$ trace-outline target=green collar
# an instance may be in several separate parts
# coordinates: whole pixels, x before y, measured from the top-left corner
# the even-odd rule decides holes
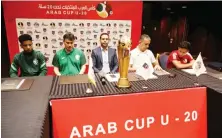
[[[63,50],[65,54],[69,55],[70,54],[74,51],[74,48],[72,49],[73,50],[68,53],[67,52],[65,49],[65,47]]]

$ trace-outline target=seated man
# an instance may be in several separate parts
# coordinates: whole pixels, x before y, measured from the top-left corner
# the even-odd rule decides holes
[[[189,52],[190,46],[192,44],[188,43],[190,42],[184,41],[183,42],[182,41],[178,47],[178,50],[172,51],[169,56],[168,59],[167,63],[167,67],[168,69],[173,68],[181,69],[188,68],[192,67],[192,66],[194,62],[193,58]]]
[[[118,66],[118,61],[117,57],[116,50],[109,47],[108,46],[110,39],[108,34],[106,33],[102,33],[100,36],[100,40],[101,46],[96,48],[93,50],[91,55],[93,63],[93,68],[95,73],[97,73],[101,71],[105,73],[113,73],[117,72]]]
[[[24,51],[20,53],[15,55],[13,61],[11,65],[10,72],[10,77],[18,77],[18,68],[19,70],[19,67],[21,72],[19,76],[21,77],[28,76],[45,76],[47,72],[47,66],[46,68],[45,58],[41,52],[33,50],[32,44],[33,45],[31,36],[27,34],[22,34],[24,35],[19,36],[19,39],[20,45],[23,50]]]
[[[54,71],[57,76],[64,75],[69,75],[84,74],[86,67],[86,61],[84,53],[80,49],[74,48],[74,36],[72,33],[68,33],[63,36],[64,49],[62,49],[57,52],[56,53],[53,59],[52,63],[54,67]]]
[[[130,57],[130,64],[129,71],[136,71],[138,68],[142,67],[146,62],[149,66],[149,64],[154,67],[155,70],[162,70],[162,69],[159,65],[159,64],[155,58],[152,52],[153,51],[148,50],[150,43],[151,43],[151,39],[148,35],[144,34],[140,37],[139,45],[129,53],[131,54]]]

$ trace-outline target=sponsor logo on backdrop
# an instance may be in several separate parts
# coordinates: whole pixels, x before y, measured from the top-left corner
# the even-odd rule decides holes
[[[110,4],[107,2],[101,2],[103,3],[99,3],[96,7],[96,11],[98,15],[102,18],[106,18],[113,14],[112,8]]]

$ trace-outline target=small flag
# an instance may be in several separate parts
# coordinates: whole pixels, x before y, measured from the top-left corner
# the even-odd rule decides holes
[[[96,81],[94,71],[92,67],[93,67],[93,64],[91,56],[89,59],[89,63],[88,76],[89,82],[93,84],[95,87],[96,85]]]
[[[203,61],[201,54],[201,52],[200,52],[197,58],[192,66],[193,69],[197,77],[202,74],[206,72],[206,69],[204,64]]]

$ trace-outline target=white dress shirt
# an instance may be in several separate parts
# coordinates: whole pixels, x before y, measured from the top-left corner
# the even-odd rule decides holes
[[[109,73],[110,71],[109,63],[108,58],[108,47],[106,50],[101,47],[102,55],[103,62],[103,66],[102,71],[105,73]]]

